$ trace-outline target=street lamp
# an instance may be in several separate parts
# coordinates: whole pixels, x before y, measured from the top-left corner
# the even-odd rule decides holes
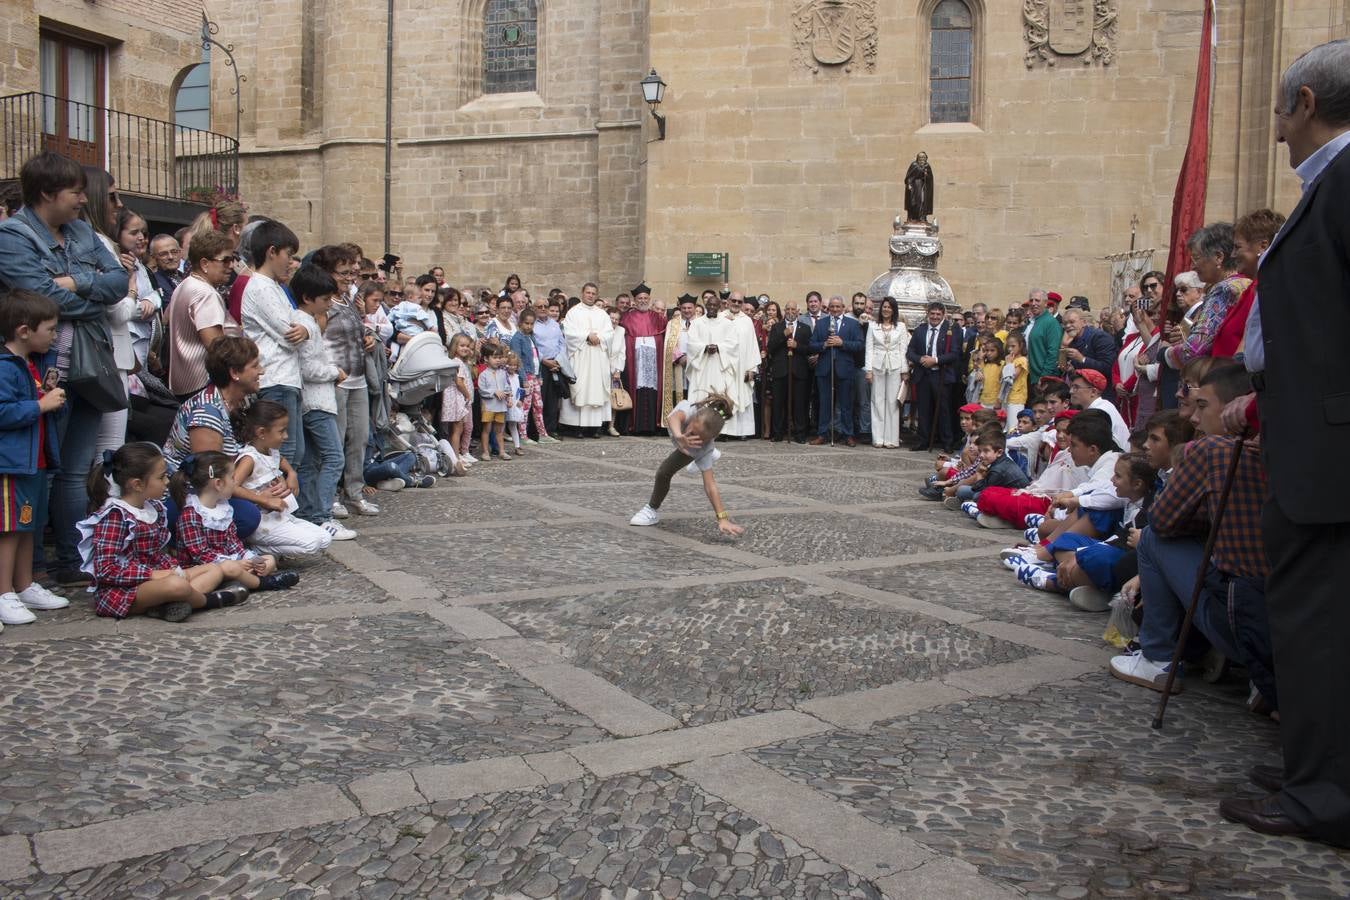
[[[653,68],[640,82],[645,102],[648,103],[652,115],[657,122],[659,135],[658,140],[664,140],[666,136],[666,118],[656,111],[656,107],[662,102],[666,87],[665,83]]]

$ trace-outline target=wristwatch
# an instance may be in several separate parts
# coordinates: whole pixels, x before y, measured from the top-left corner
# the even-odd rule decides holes
[[[719,521],[725,520],[729,518],[729,512],[724,511],[716,513],[716,519]]]

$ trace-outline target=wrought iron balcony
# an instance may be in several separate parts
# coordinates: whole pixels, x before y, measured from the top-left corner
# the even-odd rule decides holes
[[[29,92],[0,97],[0,124],[4,143],[0,155],[0,179],[16,179],[25,160],[44,150],[53,150],[84,164],[104,167],[113,175],[119,191],[166,200],[211,203],[216,196],[238,194],[238,143],[234,138],[147,117],[91,105],[37,92]]]

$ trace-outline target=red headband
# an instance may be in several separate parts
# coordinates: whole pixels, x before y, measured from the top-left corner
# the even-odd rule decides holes
[[[210,220],[214,229],[219,230],[218,221],[218,213],[216,208],[212,207],[209,211]]]

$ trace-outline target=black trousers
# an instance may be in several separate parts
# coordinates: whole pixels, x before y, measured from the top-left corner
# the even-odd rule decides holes
[[[798,440],[804,440],[808,430],[808,406],[812,393],[810,382],[808,378],[791,378],[791,398],[792,438]],[[789,375],[772,379],[772,413],[773,437],[781,438],[788,434],[789,390]]]
[[[917,406],[918,446],[925,446],[931,446],[948,448],[953,442],[952,423],[948,408],[952,385],[942,382],[938,375],[920,375],[911,383],[915,390],[914,402]],[[934,418],[936,414],[936,429],[934,429]]]
[[[1346,653],[1345,636],[1350,633],[1350,603],[1346,602],[1344,582],[1338,577],[1350,552],[1350,523],[1303,525],[1292,522],[1273,500],[1267,500],[1262,519],[1264,541],[1271,568],[1265,592],[1280,703],[1280,736],[1283,748],[1285,779],[1279,801],[1287,814],[1317,837],[1340,846],[1350,846],[1350,687],[1350,653]]]
[[[560,384],[561,376],[556,372],[551,371],[541,366],[541,383],[542,413],[545,427],[550,435],[556,435],[558,426],[561,402]]]

